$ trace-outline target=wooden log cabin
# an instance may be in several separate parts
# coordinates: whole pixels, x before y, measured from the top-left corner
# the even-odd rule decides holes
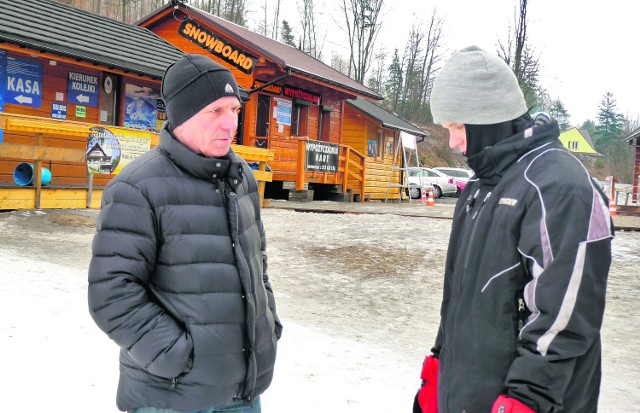
[[[633,168],[632,199],[631,203],[635,204],[636,208],[635,212],[640,214],[640,128],[635,130],[625,138],[625,142],[635,148],[635,159]]]
[[[142,27],[126,24],[49,0],[0,0],[0,84],[4,85],[0,90],[0,135],[0,188],[15,188],[14,172],[18,164],[25,162],[41,162],[51,173],[51,187],[64,188],[87,188],[88,175],[85,154],[87,147],[86,124],[119,126],[139,129],[142,134],[157,130],[163,122],[162,104],[159,94],[161,78],[166,68],[184,53]],[[94,186],[104,186],[114,176],[108,173],[95,175]],[[90,204],[99,206],[99,193]],[[57,205],[62,208],[71,205],[61,201]],[[36,153],[48,155],[34,160]],[[19,118],[19,115],[28,115],[35,118]]]
[[[196,8],[176,2],[164,6],[140,20],[137,24],[148,29],[185,52],[206,55],[233,71],[240,86],[247,90],[248,97],[243,107],[237,141],[244,145],[275,149],[275,159],[270,164],[273,174],[273,182],[267,186],[268,194],[275,197],[282,196],[292,200],[308,200],[317,199],[360,200],[381,198],[385,196],[378,183],[391,179],[392,169],[384,166],[391,160],[384,156],[367,156],[366,147],[371,134],[377,135],[379,128],[385,138],[396,136],[397,128],[388,128],[372,117],[372,124],[358,121],[348,122],[349,113],[357,109],[346,103],[350,100],[357,99],[375,101],[382,100],[380,95],[303,52],[295,48],[254,32]],[[423,132],[407,126],[419,135]],[[397,189],[392,197],[399,197]]]
[[[342,139],[345,144],[366,155],[365,195],[369,199],[401,199],[404,186],[403,162],[404,162],[401,134],[407,139],[407,135],[414,143],[423,141],[429,134],[416,126],[373,103],[364,99],[347,100],[344,113],[342,133]],[[418,159],[414,156],[413,161],[417,163]],[[363,141],[362,136],[367,137]]]

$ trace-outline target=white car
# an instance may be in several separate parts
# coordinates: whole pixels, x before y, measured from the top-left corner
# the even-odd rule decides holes
[[[453,177],[448,176],[441,172],[431,168],[417,167],[407,167],[408,184],[407,193],[413,200],[421,197],[421,189],[424,185],[428,191],[432,186],[435,199],[444,195],[455,196],[459,193]]]
[[[452,167],[434,167],[433,169],[443,173],[448,176],[453,177],[455,183],[458,188],[458,194],[462,191],[467,182],[474,174],[473,170],[469,169]]]

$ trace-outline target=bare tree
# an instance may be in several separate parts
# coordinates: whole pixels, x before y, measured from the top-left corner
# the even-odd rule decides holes
[[[421,81],[419,86],[420,94],[418,98],[421,104],[427,103],[438,66],[442,59],[441,51],[442,45],[442,32],[443,20],[437,14],[437,10],[434,8],[426,35],[426,43],[424,52],[420,77]]]
[[[532,108],[538,106],[541,89],[539,82],[539,57],[536,57],[532,47],[527,36],[527,6],[528,0],[519,0],[517,14],[514,18],[515,27],[505,43],[499,40],[498,43],[498,53],[503,60],[512,68],[517,78],[524,95],[528,108]]]
[[[276,0],[273,16],[272,32],[271,36],[274,40],[278,38],[279,28],[279,16],[280,12],[281,0]]]
[[[384,0],[342,0],[341,9],[344,15],[346,27],[345,28],[350,46],[349,69],[348,75],[357,81],[363,83],[366,74],[371,64],[371,58],[375,44],[375,41],[381,27],[381,23],[379,19]]]
[[[319,46],[317,37],[316,28],[317,26],[316,21],[315,4],[314,0],[298,0],[297,4],[301,19],[302,33],[300,45],[300,49],[306,53],[317,59],[321,59],[322,50],[322,46]]]
[[[348,74],[349,68],[349,62],[342,56],[338,54],[333,53],[331,59],[331,61],[330,66],[336,70],[346,75]]]

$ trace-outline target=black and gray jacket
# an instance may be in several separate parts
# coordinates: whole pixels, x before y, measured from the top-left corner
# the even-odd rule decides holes
[[[439,413],[487,413],[500,393],[518,399],[537,412],[596,413],[600,379],[600,330],[604,311],[607,277],[611,260],[612,225],[607,200],[581,163],[564,148],[558,139],[559,131],[556,121],[528,129],[484,150],[470,162],[478,177],[469,181],[456,206],[446,265],[440,330],[433,352],[440,360],[439,383]]]
[[[274,298],[267,273],[265,234],[260,214],[257,184],[247,164],[231,151],[225,158],[208,158],[196,155],[167,131],[162,130],[159,145],[131,163],[105,189],[93,244],[93,256],[90,265],[88,295],[90,312],[95,321],[120,347],[120,379],[116,405],[122,410],[151,406],[186,411],[228,405],[238,400],[252,400],[268,387],[272,379],[277,344],[282,328],[277,316]]]

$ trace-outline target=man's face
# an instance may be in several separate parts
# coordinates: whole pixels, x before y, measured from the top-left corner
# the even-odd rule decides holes
[[[453,149],[458,148],[461,153],[465,154],[467,149],[466,130],[464,124],[460,123],[453,123],[447,122],[442,124],[443,127],[449,130],[450,137],[449,142],[449,146]]]
[[[241,105],[238,99],[232,96],[226,96],[220,98],[208,105],[199,112],[174,129],[175,135],[187,146],[196,153],[201,153],[205,156],[210,157],[219,157],[227,154],[238,125],[238,115]]]

